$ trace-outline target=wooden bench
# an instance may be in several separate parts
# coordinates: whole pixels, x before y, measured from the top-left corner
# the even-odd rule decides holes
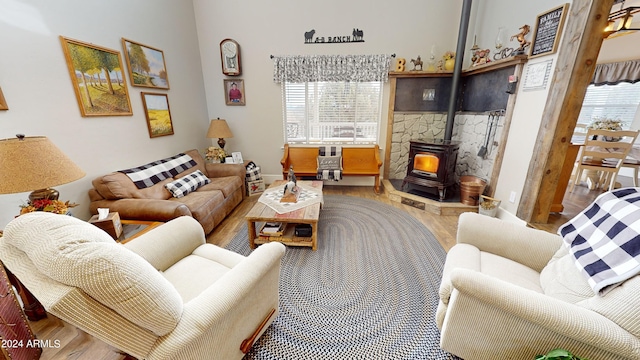
[[[343,168],[342,176],[374,176],[375,180],[374,189],[376,193],[380,193],[380,168],[382,164],[380,157],[378,145],[366,147],[341,147]],[[311,176],[315,178],[317,175],[317,167],[318,147],[290,146],[285,143],[283,157],[281,161],[283,178],[286,180],[290,166],[293,165],[294,172],[297,177]]]

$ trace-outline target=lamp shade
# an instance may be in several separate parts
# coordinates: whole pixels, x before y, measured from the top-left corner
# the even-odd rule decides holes
[[[5,194],[31,191],[56,186],[74,181],[83,177],[86,174],[46,137],[26,137],[19,135],[18,138],[0,140],[0,194]]]
[[[225,119],[212,119],[207,133],[207,138],[232,138],[233,135]]]

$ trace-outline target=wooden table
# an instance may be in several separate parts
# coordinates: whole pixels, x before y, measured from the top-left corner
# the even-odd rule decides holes
[[[289,246],[302,246],[311,247],[313,251],[317,250],[317,229],[321,203],[316,203],[303,208],[286,213],[280,214],[264,203],[258,201],[245,217],[247,221],[249,242],[250,247],[254,249],[256,245],[276,241]],[[265,222],[280,222],[285,223],[286,227],[282,236],[259,236],[256,230],[256,224]],[[311,237],[299,237],[294,235],[295,224],[310,224],[312,228],[312,233]],[[321,193],[323,185],[323,181],[298,181],[299,185],[318,189]],[[270,189],[275,188],[287,182],[283,180],[279,180],[270,185]]]
[[[132,220],[121,220],[123,230],[120,236],[117,240],[118,242],[123,244],[141,235],[162,224],[164,222],[154,221]]]

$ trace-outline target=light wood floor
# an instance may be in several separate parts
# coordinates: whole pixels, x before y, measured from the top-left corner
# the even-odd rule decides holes
[[[96,360],[100,359],[119,360],[124,359],[123,355],[117,353],[115,349],[51,315],[46,319],[31,323],[32,328],[39,339],[52,341],[59,340],[62,345],[58,348],[50,348],[44,349],[41,359],[87,359]],[[375,200],[402,209],[417,218],[433,233],[445,250],[449,250],[455,243],[458,216],[439,216],[423,212],[412,207],[388,200],[385,195],[376,195],[370,187],[332,186],[324,186],[324,194],[330,194],[354,196]],[[558,227],[567,221],[593,201],[602,191],[589,191],[585,186],[577,186],[573,193],[568,193],[565,197],[565,212],[561,214],[552,214],[548,224],[534,226],[543,230],[555,233]],[[224,222],[220,224],[208,238],[208,242],[221,246],[227,245],[239,229],[245,225],[244,216],[257,200],[259,196],[254,196],[244,200]],[[620,181],[626,186],[630,184],[630,179]]]

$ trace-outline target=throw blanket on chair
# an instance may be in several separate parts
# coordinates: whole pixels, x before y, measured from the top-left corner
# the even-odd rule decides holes
[[[147,188],[168,178],[170,178],[198,164],[190,156],[183,153],[179,154],[171,157],[156,161],[137,167],[118,171],[127,175],[139,189]]]
[[[558,231],[573,257],[578,268],[587,278],[589,284],[597,295],[602,296],[626,280],[640,273],[640,188],[623,188],[604,193],[597,198],[592,204],[567,223],[561,226]]]
[[[337,181],[342,179],[342,166],[341,147],[337,146],[319,146],[319,152],[317,168],[317,180],[332,180]]]

